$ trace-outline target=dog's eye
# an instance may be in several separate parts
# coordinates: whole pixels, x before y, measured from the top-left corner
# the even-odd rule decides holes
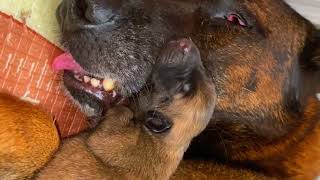
[[[226,16],[225,17],[226,20],[237,25],[239,25],[243,27],[247,27],[248,25],[246,20],[240,15],[236,13],[231,13]]]
[[[152,132],[155,133],[163,133],[169,130],[172,126],[172,122],[166,117],[161,113],[156,111],[148,111],[146,115],[145,126],[147,128]]]

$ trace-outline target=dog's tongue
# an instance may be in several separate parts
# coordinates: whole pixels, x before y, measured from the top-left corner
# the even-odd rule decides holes
[[[65,53],[55,58],[52,65],[53,70],[56,71],[69,70],[75,72],[84,72],[83,68],[76,62],[70,53]]]

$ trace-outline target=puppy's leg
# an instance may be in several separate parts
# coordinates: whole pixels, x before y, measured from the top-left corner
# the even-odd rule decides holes
[[[118,159],[129,158],[127,157],[123,157],[122,154],[128,154],[128,148],[136,146],[138,134],[140,133],[140,128],[138,128],[136,124],[132,121],[133,117],[132,111],[125,107],[121,106],[120,107],[116,107],[109,110],[107,114],[105,119],[87,139],[87,144],[93,153],[100,158],[103,162],[107,162],[118,161]]]
[[[121,171],[115,167],[112,167],[108,162],[103,159],[105,157],[117,157],[121,156],[120,148],[128,145],[124,143],[128,129],[126,128],[132,118],[132,113],[129,109],[122,107],[117,107],[109,110],[105,119],[92,133],[84,133],[75,137],[68,139],[63,142],[59,151],[55,156],[37,176],[37,179],[45,179],[43,180],[52,179],[87,179],[91,180],[102,179],[123,179]]]
[[[61,180],[64,179],[68,180],[75,179],[86,179],[90,180],[103,179],[106,175],[104,171],[104,167],[95,157],[88,149],[84,142],[85,136],[81,135],[76,137],[65,140],[61,146],[58,152],[50,162],[40,172],[36,177],[36,179],[41,179],[45,180],[52,179],[57,179]]]
[[[115,129],[120,130],[117,128],[120,128],[125,127],[129,125],[133,117],[133,112],[129,109],[123,106],[117,106],[119,107],[115,107],[109,110],[105,118],[105,119],[98,128],[98,131],[104,131],[112,129]]]

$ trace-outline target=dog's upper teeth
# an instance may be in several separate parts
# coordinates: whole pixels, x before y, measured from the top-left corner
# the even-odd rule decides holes
[[[103,87],[105,91],[112,91],[114,88],[114,84],[115,84],[113,80],[111,79],[104,79],[102,85],[103,83]]]
[[[96,88],[100,86],[100,80],[98,80],[94,78],[93,77],[90,81],[91,86],[95,87]]]
[[[83,79],[85,83],[89,83],[91,80],[91,78],[87,76],[84,76]]]
[[[89,83],[92,87],[99,88],[97,87],[102,88],[106,91],[108,92],[112,92],[110,91],[114,90],[115,86],[115,81],[111,79],[107,79],[101,80],[84,75],[85,76],[81,77],[77,75],[75,75],[75,78],[82,82]]]

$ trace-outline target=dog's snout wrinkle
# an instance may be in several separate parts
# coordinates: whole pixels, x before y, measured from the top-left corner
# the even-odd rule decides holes
[[[61,27],[62,31],[68,31],[70,32],[81,29],[88,29],[98,27],[101,25],[112,25],[117,16],[118,11],[121,6],[121,1],[113,0],[64,0],[57,9],[56,13],[57,19]]]

